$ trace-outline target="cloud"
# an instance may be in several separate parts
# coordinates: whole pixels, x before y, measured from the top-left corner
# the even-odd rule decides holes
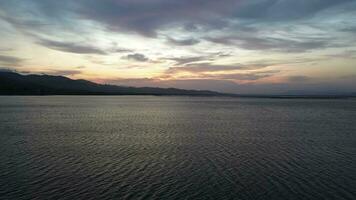
[[[89,0],[84,3],[81,0],[78,4],[76,12],[89,19],[105,24],[109,29],[122,32],[127,31],[136,33],[150,37],[154,37],[157,35],[157,31],[166,27],[176,24],[196,23],[211,26],[222,21],[219,16],[228,8],[228,5],[235,4],[235,2],[231,0],[226,0],[223,4],[212,0],[198,1],[183,0],[179,1],[154,0],[140,1],[116,0],[109,0],[104,2],[100,2],[93,0]]]
[[[237,66],[231,65],[219,65],[208,63],[202,63],[200,64],[192,64],[182,67],[170,67],[166,72],[166,73],[170,73],[187,72],[194,73],[211,72],[228,71],[239,70],[244,68],[238,65]]]
[[[115,53],[125,53],[134,51],[130,49],[115,47],[117,48],[112,48],[110,51],[110,52]]]
[[[80,74],[83,72],[80,70],[49,70],[45,71],[39,72],[43,74],[47,74],[57,76],[71,76]]]
[[[231,71],[242,70],[252,70],[261,69],[267,67],[268,65],[259,64],[251,65],[235,64],[237,65],[224,65],[220,64],[204,63],[199,63],[195,64],[189,64],[185,66],[181,67],[171,67],[165,72],[168,73],[172,73],[185,72],[196,73],[215,72]]]
[[[133,52],[133,50],[132,49],[124,48],[120,47],[116,42],[112,42],[112,47],[108,49],[108,52],[113,53],[124,53]]]
[[[16,66],[21,64],[24,60],[24,59],[12,56],[0,55],[0,63],[7,65],[14,65]]]
[[[274,72],[270,73],[241,73],[223,74],[218,74],[212,75],[206,76],[211,79],[222,80],[242,81],[255,81],[264,78],[273,76],[273,75],[278,72]]]
[[[225,0],[221,1],[211,0],[148,0],[144,1],[138,0],[133,1],[125,0],[107,0],[103,1],[89,0],[64,0],[59,3],[55,1],[29,0],[20,4],[15,1],[0,1],[0,8],[3,12],[0,17],[17,27],[35,35],[45,35],[49,36],[55,34],[59,36],[64,32],[79,37],[84,33],[92,30],[88,23],[83,23],[84,19],[89,19],[109,31],[129,34],[134,33],[148,37],[155,37],[163,31],[168,30],[177,32],[181,27],[184,32],[183,37],[174,33],[165,39],[168,43],[179,46],[189,46],[197,44],[203,39],[227,46],[236,46],[249,50],[270,50],[284,52],[304,52],[316,49],[331,47],[330,38],[314,38],[308,39],[304,38],[288,39],[279,35],[258,35],[257,32],[271,26],[287,25],[291,26],[303,19],[308,19],[324,10],[338,8],[338,13],[342,13],[347,7],[348,3],[354,3],[354,0],[298,0]],[[51,48],[76,53],[87,53],[104,54],[108,52],[88,45],[80,45],[69,42],[62,44],[55,40],[46,45]],[[129,52],[129,49],[117,48],[108,51],[118,53]],[[225,33],[221,36],[207,36],[213,31]],[[307,21],[306,25],[320,24],[320,21]],[[353,31],[353,27],[345,26],[344,30]],[[327,31],[328,27],[319,26],[319,28]],[[300,37],[306,34],[303,33],[298,33]],[[202,38],[196,36],[197,31]],[[242,30],[246,35],[241,35]]]
[[[220,27],[224,27],[230,20],[244,19],[264,21],[282,21],[293,20],[307,17],[334,6],[344,4],[353,0],[301,0],[297,1],[293,0],[226,0],[222,1],[210,0],[195,0],[197,1],[185,0],[174,1],[160,0],[132,1],[124,0],[108,0],[103,2],[94,0],[87,0],[85,1],[78,1],[77,12],[88,18],[105,24],[111,29],[123,31],[127,30],[147,36],[154,37],[159,29],[179,24],[196,24],[213,28]]]
[[[267,20],[281,21],[294,20],[309,17],[321,11],[337,5],[340,5],[346,3],[354,1],[352,0],[312,0],[314,1],[306,0],[297,0],[299,1],[291,0],[249,0],[251,1],[245,0],[241,2],[240,7],[236,11],[235,17],[251,19],[256,19],[264,21]]]
[[[230,36],[214,37],[216,38],[211,37],[207,37],[206,40],[215,43],[232,46],[237,46],[244,49],[251,50],[272,50],[286,52],[305,52],[310,50],[317,49],[325,48],[329,46],[329,41],[325,39],[313,39],[300,41],[300,40],[285,39],[279,38],[255,36],[245,36],[242,35],[238,36]]]
[[[37,43],[41,45],[51,49],[60,51],[73,53],[80,54],[98,54],[103,55],[107,54],[107,53],[99,48],[93,46],[82,44],[71,42],[63,42],[51,40],[44,39],[40,39]]]
[[[130,54],[126,56],[122,57],[129,60],[131,60],[140,62],[144,62],[149,61],[149,57],[148,59],[144,54],[137,53],[133,53],[135,54]]]
[[[208,61],[213,60],[213,58],[209,56],[194,56],[190,57],[177,57],[165,58],[163,59],[172,60],[176,62],[175,66],[176,65],[184,65],[190,63],[198,62],[203,61]]]
[[[249,65],[244,65],[240,64],[234,65],[221,65],[210,63],[198,63],[194,64],[189,64],[185,66],[181,67],[171,67],[165,71],[162,75],[156,78],[163,79],[206,79],[219,80],[242,81],[254,81],[273,76],[281,71],[279,70],[260,70],[269,66],[261,64]]]
[[[0,52],[7,52],[15,50],[12,48],[0,48]]]
[[[279,77],[289,85],[278,85],[278,87],[292,87],[316,80],[308,76],[306,66],[312,62],[320,64],[320,68],[333,64],[326,61],[338,57],[337,64],[341,66],[334,69],[335,74],[351,72],[352,59],[356,58],[352,51],[356,38],[351,34],[355,32],[355,0],[185,0],[69,0],[55,1],[33,0],[0,0],[0,23],[6,25],[6,31],[0,29],[0,33],[7,33],[3,46],[17,48],[18,42],[33,42],[54,50],[79,54],[98,55],[95,59],[102,65],[117,65],[111,61],[118,57],[113,55],[112,59],[106,59],[110,54],[118,54],[122,58],[139,62],[150,62],[158,67],[164,67],[165,62],[172,65],[161,76],[177,78],[176,85],[193,84],[192,87],[215,88],[214,84],[229,86],[220,87],[233,91],[244,91],[243,86],[257,92],[256,86],[237,84],[235,80],[257,83],[260,79],[279,75],[277,71],[265,71],[268,66],[275,65],[277,69],[294,71],[302,76]],[[1,64],[10,65],[22,64],[23,59],[8,55],[18,55],[14,50],[13,54],[2,52],[5,56],[0,57]],[[154,64],[146,55],[160,56],[164,62]],[[78,72],[65,70],[52,73],[71,75]],[[277,87],[272,84],[258,87],[260,91]],[[269,60],[269,65],[256,60]],[[83,56],[83,63],[76,63],[72,66],[87,63]],[[119,46],[111,40],[129,46]],[[102,46],[94,42],[90,43],[86,41],[99,41]],[[315,50],[326,50],[322,52],[311,53]],[[281,69],[284,64],[291,68]],[[8,36],[11,32],[19,35]],[[130,62],[133,67],[138,63]],[[323,54],[330,54],[329,59]],[[148,52],[145,55],[137,52]],[[251,50],[261,52],[240,51]],[[211,54],[212,51],[221,53]],[[107,55],[105,59],[100,55]],[[109,63],[101,62],[103,59]],[[156,79],[152,82],[157,83]]]
[[[311,80],[311,78],[307,76],[291,76],[287,77],[287,80],[290,82],[305,82]]]
[[[133,50],[125,48],[118,47],[117,44],[113,44],[113,46],[109,48],[105,49],[86,44],[82,42],[68,42],[58,41],[40,38],[37,37],[37,44],[39,44],[50,49],[56,50],[59,51],[72,53],[79,54],[89,54],[106,55],[112,53],[123,53],[132,52]]]
[[[25,15],[20,12],[24,9],[32,10],[33,17],[39,16],[42,19],[48,19],[52,21],[59,20],[62,24],[69,23],[71,18],[75,17],[83,19],[89,19],[99,23],[111,30],[121,32],[131,32],[150,37],[155,37],[158,31],[166,28],[179,26],[190,27],[205,27],[209,27],[214,29],[224,27],[234,20],[274,21],[282,21],[294,20],[311,16],[326,9],[354,1],[352,0],[301,0],[297,1],[293,0],[226,0],[222,1],[210,0],[197,0],[193,1],[189,0],[137,0],[133,1],[127,0],[107,0],[103,1],[91,0],[64,0],[60,2],[54,1],[28,0],[19,6],[13,1],[4,1],[0,2],[0,6],[8,13],[16,12]],[[25,24],[35,24],[44,20],[24,20]]]
[[[203,55],[197,56],[176,57],[171,57],[161,58],[164,60],[171,60],[176,62],[175,64],[176,66],[180,66],[198,62],[205,62],[205,63],[216,60],[217,59],[231,56],[231,54],[226,52],[217,52],[215,53],[211,53]]]
[[[327,58],[334,58],[338,59],[336,58],[347,59],[356,59],[356,50],[345,50],[345,51],[333,54],[328,54],[324,56]]]
[[[356,27],[348,27],[341,29],[341,31],[348,32],[352,33],[352,34],[356,33]]]
[[[167,38],[167,41],[171,44],[179,46],[191,46],[199,43],[200,41],[196,39],[191,38],[189,39],[182,39],[182,40],[171,38],[169,38],[171,37]]]

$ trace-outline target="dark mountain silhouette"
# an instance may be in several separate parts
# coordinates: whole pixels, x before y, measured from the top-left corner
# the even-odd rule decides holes
[[[40,75],[23,75],[18,73],[6,71],[0,71],[0,95],[183,95],[206,96],[221,96],[226,94],[211,91],[195,90],[187,90],[172,88],[160,88],[144,87],[140,88],[136,87],[130,87],[110,85],[105,85],[99,84],[85,80],[75,80],[62,76]]]

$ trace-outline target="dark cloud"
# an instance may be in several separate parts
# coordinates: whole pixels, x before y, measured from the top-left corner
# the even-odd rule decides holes
[[[122,57],[129,60],[131,60],[140,62],[144,62],[149,61],[149,57],[148,59],[144,54],[137,53],[133,53],[135,54],[130,54],[126,56]]]
[[[2,55],[0,55],[0,63],[7,65],[12,65],[16,66],[20,64],[24,61],[24,59],[12,56]]]
[[[77,17],[70,8],[74,6],[71,1],[64,0],[63,2],[53,1],[31,0],[25,1],[21,0],[7,1],[0,1],[0,18],[12,25],[15,29],[23,34],[33,37],[37,37],[46,35],[51,37],[56,36],[61,37],[71,35],[71,37],[78,37],[86,33],[87,28],[79,22]]]
[[[325,39],[322,39],[304,40],[305,41],[287,39],[267,37],[255,36],[250,36],[227,36],[219,37],[211,38],[213,37],[208,37],[205,39],[211,42],[220,44],[233,46],[237,46],[244,49],[251,50],[273,50],[287,52],[304,52],[310,50],[324,48],[329,45],[329,41]]]
[[[356,27],[348,27],[341,29],[341,31],[353,33],[356,33]]]
[[[103,55],[107,54],[105,51],[99,48],[92,46],[84,44],[77,43],[71,42],[63,42],[51,40],[44,39],[40,39],[37,43],[48,48],[60,51],[73,53],[80,54],[98,54]]]
[[[11,24],[15,27],[19,29],[29,30],[34,29],[41,29],[45,26],[49,27],[47,26],[50,24],[41,22],[36,19],[26,18],[16,18],[12,16],[8,16],[0,15],[0,18],[5,21],[6,21]]]
[[[148,36],[155,36],[158,30],[172,25],[181,24],[199,24],[200,26],[221,27],[225,26],[229,20],[240,19],[249,19],[263,21],[283,21],[304,18],[327,8],[349,2],[353,0],[301,0],[297,1],[293,0],[226,0],[222,1],[210,0],[175,0],[151,0],[139,1],[117,0],[108,0],[99,2],[95,0],[78,1],[77,12],[90,19],[106,24],[109,28],[119,30],[127,30]]]
[[[308,17],[331,7],[349,2],[353,2],[353,0],[281,0],[225,0],[221,1],[211,0],[132,0],[106,0],[102,1],[92,0],[79,0],[75,1],[69,0],[55,1],[29,0],[20,2],[16,1],[1,1],[0,5],[6,13],[14,13],[24,15],[31,13],[31,17],[36,18],[33,22],[31,19],[23,20],[26,26],[31,24],[46,23],[49,21],[64,24],[72,24],[69,19],[73,19],[73,17],[89,19],[100,23],[104,25],[110,30],[122,32],[132,32],[151,37],[156,37],[158,29],[159,30],[171,27],[182,26],[191,30],[198,30],[198,27],[222,28],[229,24],[229,21],[240,19],[258,21],[271,21],[276,22],[292,20]],[[21,12],[26,10],[31,12]],[[48,20],[43,22],[43,19]]]
[[[167,38],[167,41],[171,44],[179,46],[191,46],[199,43],[200,41],[196,39],[191,38],[189,39],[181,39],[183,40],[171,38]]]
[[[198,0],[194,1],[186,0],[175,1],[171,0],[168,1],[164,0],[129,1],[127,0],[109,0],[101,2],[94,0],[79,1],[76,12],[89,19],[91,19],[107,25],[108,28],[112,30],[123,31],[129,31],[151,37],[155,37],[158,30],[177,24],[184,24],[188,23],[193,24],[198,24],[208,26],[215,26],[225,21],[221,17],[224,12],[232,5],[236,5],[236,1],[231,0],[227,0],[223,3],[211,0]]]
[[[299,1],[292,0],[245,0],[240,2],[240,7],[236,11],[235,16],[241,18],[264,20],[282,21],[291,20],[309,17],[309,16],[317,13],[325,9],[338,5],[354,1],[352,0],[297,0]]]
[[[37,44],[39,44],[48,48],[55,50],[72,53],[81,54],[91,54],[106,55],[112,53],[124,53],[131,52],[134,50],[119,47],[115,44],[111,47],[107,49],[103,49],[92,45],[86,44],[82,42],[68,42],[58,41],[40,38],[36,36],[37,40]]]
[[[276,85],[271,84],[262,86],[236,84],[236,79],[246,83],[272,76],[278,75],[278,71],[255,72],[263,69],[268,66],[265,61],[258,65],[256,60],[251,59],[251,63],[229,65],[213,64],[222,62],[221,58],[233,55],[225,53],[218,53],[209,56],[206,52],[231,50],[233,53],[236,47],[248,50],[260,50],[267,53],[271,51],[297,53],[334,47],[343,48],[344,53],[340,50],[326,51],[324,52],[341,52],[333,55],[327,55],[331,58],[355,59],[353,50],[355,30],[354,13],[356,0],[202,0],[63,0],[59,1],[31,0],[0,0],[0,22],[9,27],[8,33],[19,31],[22,35],[29,36],[39,44],[48,48],[69,53],[106,55],[112,53],[125,53],[122,58],[141,62],[152,61],[135,49],[127,49],[114,43],[108,48],[100,48],[93,43],[75,41],[91,41],[96,36],[104,34],[106,30],[109,36],[104,38],[109,40],[117,36],[111,33],[130,34],[136,34],[146,37],[156,38],[152,41],[179,46],[190,46],[199,44],[191,56],[181,57],[161,58],[172,62],[174,66],[167,70],[165,75],[169,78],[171,74],[182,72],[190,72],[192,78],[163,82],[155,79],[135,80],[147,84],[155,84],[179,86],[201,89],[212,89],[216,88],[221,91],[254,92],[276,91],[286,89],[310,88],[315,79],[305,76],[280,77],[287,83]],[[313,60],[325,62],[324,57],[313,54],[300,54],[287,61],[270,61],[269,65],[280,64],[295,64],[302,65]],[[24,60],[13,56],[8,52],[1,52],[5,55],[0,55],[0,63],[6,65],[19,65]],[[74,70],[59,70],[51,73],[62,75],[74,75],[81,72]],[[205,49],[200,48],[207,44],[212,45]],[[332,81],[323,85],[332,85]],[[356,84],[347,83],[349,87]]]
[[[60,2],[54,1],[28,0],[20,3],[16,1],[0,1],[0,17],[19,29],[36,38],[45,35],[51,39],[53,34],[60,38],[60,34],[66,33],[67,35],[74,34],[79,37],[89,31],[81,19],[89,19],[96,22],[110,30],[122,33],[135,33],[149,37],[156,37],[161,30],[181,28],[186,31],[185,37],[178,37],[173,33],[166,38],[168,43],[179,46],[191,46],[199,43],[204,39],[214,43],[251,50],[265,50],[294,53],[306,52],[311,50],[334,47],[340,38],[291,38],[260,34],[260,30],[266,27],[284,24],[293,25],[292,20],[307,18],[324,10],[338,6],[346,5],[350,2],[354,4],[355,0],[298,0],[225,0],[221,1],[211,0],[139,0],[135,1],[123,0],[106,0],[102,1],[92,0],[64,0]],[[134,52],[129,49],[114,46],[110,49],[101,49],[91,45],[73,42],[65,42],[53,40],[45,40],[41,39],[38,43],[52,49],[79,54],[101,54]],[[221,31],[224,35],[207,37],[212,30]],[[350,24],[342,30],[354,33],[355,29]],[[202,38],[192,36],[196,32],[200,32]],[[184,62],[183,58],[181,62],[177,60],[178,64]],[[320,25],[319,29],[325,28]],[[338,12],[344,11],[340,8]],[[231,23],[236,21],[240,23]]]

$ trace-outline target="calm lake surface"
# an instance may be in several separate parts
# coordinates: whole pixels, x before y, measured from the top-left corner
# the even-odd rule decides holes
[[[0,200],[17,199],[167,199],[302,199],[356,199],[356,99],[331,99],[327,100],[307,99],[267,99],[188,97],[120,96],[56,96],[34,97],[0,97]]]

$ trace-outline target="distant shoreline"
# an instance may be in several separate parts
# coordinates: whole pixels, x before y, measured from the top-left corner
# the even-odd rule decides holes
[[[316,96],[312,95],[310,96],[300,95],[302,96],[296,95],[287,96],[283,95],[279,96],[280,95],[204,95],[172,94],[173,95],[165,94],[0,94],[0,96],[10,96],[14,97],[16,96],[20,97],[29,96],[37,97],[46,96],[96,96],[94,97],[105,96],[146,96],[167,97],[218,97],[239,98],[246,98],[267,99],[352,99],[356,98],[356,96],[347,96],[339,95],[341,96],[336,95],[326,96]]]
[[[250,98],[297,99],[339,99],[356,98],[356,93],[351,92],[349,93],[329,94],[324,94],[321,92],[318,94],[293,94],[291,91],[290,94],[236,94],[219,92],[206,90],[192,90],[173,88],[141,87],[122,86],[99,84],[85,80],[75,80],[62,76],[40,75],[33,74],[25,75],[14,72],[0,72],[0,96],[48,96],[57,95],[80,96],[86,96],[90,95],[95,96],[133,96],[137,95],[144,96],[187,96],[210,97],[227,97]]]

